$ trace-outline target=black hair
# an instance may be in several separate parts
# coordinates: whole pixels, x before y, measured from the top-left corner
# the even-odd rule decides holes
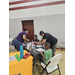
[[[33,35],[36,37],[37,39],[37,35]]]
[[[24,31],[28,31],[29,30],[25,28]]]
[[[44,46],[48,47],[49,49],[50,47],[50,43],[49,42],[45,42]]]
[[[40,35],[44,34],[44,31],[40,31],[39,35]]]

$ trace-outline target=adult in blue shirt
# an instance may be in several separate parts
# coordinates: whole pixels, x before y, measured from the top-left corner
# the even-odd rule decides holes
[[[44,44],[45,42],[49,42],[50,43],[50,47],[52,50],[52,56],[56,55],[55,54],[56,49],[57,45],[57,40],[58,42],[57,38],[56,38],[50,34],[49,33],[45,33],[42,31],[41,30],[39,34],[42,36],[42,40],[39,42],[36,43],[39,44]]]
[[[27,36],[28,30],[26,29],[23,30],[25,31],[20,32],[13,42],[17,49],[18,52],[20,49],[20,45],[22,45],[22,43],[27,43],[25,42],[30,40],[26,38],[28,37]]]

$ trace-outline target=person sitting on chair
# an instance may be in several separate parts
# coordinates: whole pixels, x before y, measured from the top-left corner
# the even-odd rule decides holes
[[[37,39],[37,35],[34,35],[34,39],[31,41],[38,42],[40,41]]]
[[[46,42],[44,45],[44,46],[46,50],[46,51],[43,52],[42,50],[40,53],[42,55],[43,59],[39,60],[42,62],[46,64],[52,57],[52,49],[50,49],[50,43]]]

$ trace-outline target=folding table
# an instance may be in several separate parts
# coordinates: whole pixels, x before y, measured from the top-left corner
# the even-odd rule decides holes
[[[36,54],[32,48],[32,50],[28,50],[25,45],[24,47],[23,45],[23,49],[30,53],[31,53],[31,54],[33,57],[33,73],[34,71],[34,66],[35,64],[34,63],[38,61],[42,56],[39,51],[36,51]],[[39,49],[37,47],[34,49]],[[41,48],[43,48],[45,50],[42,46]]]
[[[34,57],[30,56],[26,59],[22,59],[18,62],[17,60],[11,61],[9,63],[9,75],[32,75],[33,70],[32,72],[33,66],[33,58]],[[11,53],[8,55],[11,56],[18,54],[20,57],[20,51],[17,52]],[[26,49],[25,51],[24,49],[24,54],[27,53]]]

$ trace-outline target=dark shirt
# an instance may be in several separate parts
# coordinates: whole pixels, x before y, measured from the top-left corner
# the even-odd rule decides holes
[[[51,46],[52,46],[57,43],[58,40],[53,36],[52,35],[48,33],[44,33],[43,39],[47,39],[46,42],[49,42]]]
[[[33,41],[38,42],[40,41],[38,39],[34,40],[33,38]]]
[[[28,34],[24,31],[23,31],[21,32],[20,32],[16,38],[16,39],[22,43],[24,42],[23,35],[27,36],[26,35]]]

